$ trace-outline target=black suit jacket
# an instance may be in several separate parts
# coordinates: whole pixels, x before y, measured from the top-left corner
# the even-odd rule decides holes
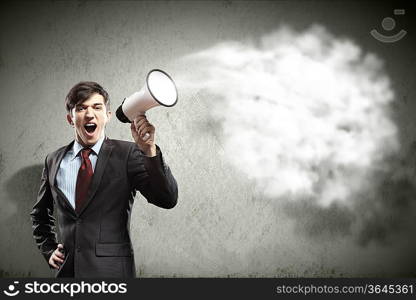
[[[139,149],[135,143],[105,138],[99,153],[87,201],[78,215],[71,204],[57,185],[56,178],[59,166],[66,152],[73,146],[73,142],[48,155],[45,160],[38,197],[31,213],[33,225],[33,235],[42,254],[47,262],[58,243],[55,231],[55,220],[53,216],[54,206],[56,209],[61,242],[64,246],[66,259],[55,276],[59,277],[135,277],[135,266],[132,246],[129,231],[131,209],[137,189],[151,203],[163,208],[171,208],[176,205],[178,192],[176,182],[169,168],[164,162],[160,149],[157,146],[157,155],[153,157],[146,157]]]

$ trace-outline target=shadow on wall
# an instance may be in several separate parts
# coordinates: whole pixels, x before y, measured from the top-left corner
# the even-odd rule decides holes
[[[51,273],[44,259],[38,250],[32,235],[32,225],[30,217],[30,213],[37,197],[43,165],[34,165],[20,170],[11,177],[5,184],[5,188],[9,199],[17,205],[17,211],[4,220],[6,224],[12,224],[11,230],[6,231],[7,236],[3,236],[2,238],[9,241],[8,245],[9,249],[5,250],[11,254],[1,259],[6,260],[7,264],[3,263],[2,265],[7,265],[14,266],[9,270],[0,270],[0,277],[52,277]]]

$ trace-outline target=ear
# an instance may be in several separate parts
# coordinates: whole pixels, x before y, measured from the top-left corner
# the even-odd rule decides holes
[[[74,126],[74,123],[72,118],[70,114],[67,114],[67,117],[66,115],[68,123],[72,126]]]
[[[112,113],[113,112],[109,111],[107,113],[108,121],[111,119]]]

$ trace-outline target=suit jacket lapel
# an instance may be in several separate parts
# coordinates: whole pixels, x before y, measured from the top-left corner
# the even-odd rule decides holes
[[[75,211],[73,207],[70,203],[66,196],[64,194],[59,188],[57,184],[57,180],[56,179],[59,168],[60,165],[63,158],[68,151],[73,147],[74,141],[73,141],[60,151],[58,153],[52,160],[51,167],[52,180],[54,188],[57,190],[59,195],[63,198],[64,202],[68,209],[74,213],[75,215]]]
[[[89,190],[87,200],[81,210],[79,214],[80,216],[89,204],[94,196],[100,184],[102,177],[113,147],[111,140],[106,137],[102,145],[99,153],[98,158],[94,172],[92,181]]]

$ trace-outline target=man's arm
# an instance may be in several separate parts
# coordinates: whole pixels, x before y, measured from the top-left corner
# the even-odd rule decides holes
[[[176,181],[171,172],[169,167],[164,162],[163,157],[159,147],[156,145],[156,156],[150,157],[143,154],[136,145],[133,145],[129,155],[128,168],[128,173],[132,187],[140,191],[140,192],[147,200],[149,202],[157,206],[168,209],[168,208],[172,208],[176,205],[178,196],[178,190]]]
[[[142,195],[151,203],[163,208],[172,208],[177,204],[178,191],[177,184],[169,168],[164,162],[160,148],[155,145],[155,127],[147,120],[146,116],[142,115],[134,119],[131,125],[131,133],[135,143],[132,147],[129,154],[128,169],[129,177],[133,187],[141,192]]]
[[[48,173],[47,158],[46,158],[42,174],[40,188],[38,194],[37,200],[30,215],[32,220],[33,236],[42,254],[48,263],[51,255],[57,247],[56,234],[54,230],[55,226],[55,220],[53,216],[53,199],[50,188],[48,177]]]

